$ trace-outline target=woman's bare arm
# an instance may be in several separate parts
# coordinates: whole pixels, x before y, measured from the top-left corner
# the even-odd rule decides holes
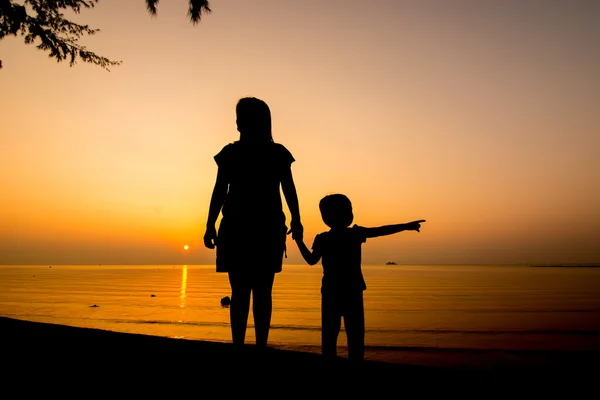
[[[212,193],[206,227],[206,232],[204,236],[204,242],[206,247],[211,249],[215,247],[216,233],[215,225],[225,200],[228,189],[228,183],[224,177],[223,173],[219,170],[217,176],[214,188]]]
[[[291,214],[291,227],[290,231],[294,240],[302,238],[303,232],[303,228],[301,222],[299,207],[299,203],[296,189],[291,170],[291,168],[286,170],[283,176],[281,186],[282,184],[282,190]]]

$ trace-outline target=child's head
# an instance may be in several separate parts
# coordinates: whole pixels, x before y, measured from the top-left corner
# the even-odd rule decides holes
[[[332,194],[326,196],[320,201],[319,206],[323,221],[331,228],[344,228],[350,226],[353,220],[352,203],[344,194]]]
[[[262,100],[252,97],[246,97],[239,100],[236,107],[237,126],[240,133],[240,139],[245,141],[262,142],[272,142],[272,127],[270,110],[267,104]]]

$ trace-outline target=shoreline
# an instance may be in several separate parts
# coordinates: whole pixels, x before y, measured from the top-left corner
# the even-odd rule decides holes
[[[586,375],[595,376],[599,370],[596,363],[600,352],[554,352],[550,355],[554,362],[543,365],[515,365],[499,368],[462,369],[451,365],[442,367],[408,365],[367,360],[362,365],[354,365],[344,358],[340,358],[334,363],[326,363],[320,354],[290,350],[273,349],[259,350],[252,345],[237,348],[228,343],[180,339],[66,326],[0,317],[0,337],[2,345],[3,364],[13,366],[12,370],[26,370],[35,377],[72,376],[83,375],[106,382],[106,378],[133,374],[144,376],[162,376],[168,381],[184,377],[218,381],[271,378],[274,382],[304,385],[304,389],[322,387],[353,390],[391,389],[408,386],[416,388],[459,388],[465,385],[500,384],[504,387],[530,387],[540,391],[539,384],[546,387],[550,384],[577,384],[579,388],[595,379],[585,380]]]
[[[529,267],[538,268],[600,268],[600,264],[590,264],[588,265],[584,264],[580,265],[576,264],[571,265],[569,264],[559,264],[555,265],[547,264],[542,264],[538,265],[529,265]]]

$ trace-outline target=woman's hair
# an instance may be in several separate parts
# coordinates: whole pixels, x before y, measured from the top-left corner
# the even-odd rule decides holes
[[[267,104],[262,100],[252,97],[240,98],[236,106],[237,126],[241,136],[239,140],[244,140],[258,142],[272,142],[272,127],[270,110]]]
[[[332,194],[326,196],[320,201],[319,206],[323,221],[331,228],[342,228],[350,226],[353,220],[352,203],[344,194]]]

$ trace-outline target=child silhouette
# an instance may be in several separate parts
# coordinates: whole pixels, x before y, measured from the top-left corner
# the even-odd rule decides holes
[[[366,287],[361,268],[361,245],[369,238],[388,235],[408,230],[420,231],[420,224],[426,220],[419,220],[407,223],[374,227],[350,226],[354,219],[351,202],[344,194],[333,194],[325,197],[320,201],[319,206],[323,221],[332,229],[316,236],[310,252],[300,235],[295,240],[304,259],[310,265],[314,265],[322,259],[323,273],[321,292],[322,296],[322,354],[328,358],[336,358],[337,339],[341,328],[341,320],[343,317],[348,343],[348,359],[361,362],[364,358],[364,336],[365,332],[363,294]]]

